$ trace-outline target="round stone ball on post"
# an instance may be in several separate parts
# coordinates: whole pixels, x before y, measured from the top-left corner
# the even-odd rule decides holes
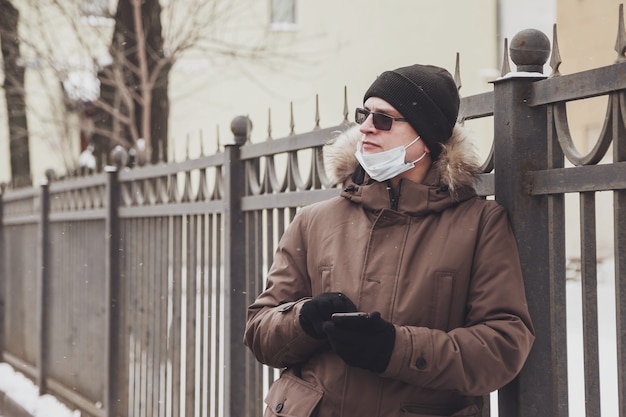
[[[543,66],[548,60],[551,51],[550,40],[543,32],[535,29],[526,29],[517,33],[511,40],[509,48],[510,57],[517,67],[517,71],[522,72],[534,72],[543,73]]]
[[[127,166],[128,160],[128,153],[124,147],[120,145],[116,145],[111,151],[109,155],[111,163],[119,170]]]
[[[234,141],[236,145],[241,146],[246,143],[249,139],[252,128],[252,123],[248,116],[236,116],[231,123],[231,131],[234,136]]]
[[[47,169],[46,169],[44,174],[46,178],[47,183],[51,183],[52,181],[56,180],[56,173],[54,169],[50,168],[49,168]]]

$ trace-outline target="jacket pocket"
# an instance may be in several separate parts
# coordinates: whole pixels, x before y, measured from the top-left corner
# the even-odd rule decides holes
[[[434,329],[438,329],[448,331],[450,326],[450,306],[451,308],[455,279],[455,275],[447,272],[437,272],[433,297],[432,326]]]
[[[286,417],[314,417],[316,414],[316,409],[323,395],[323,391],[319,388],[312,384],[308,383],[297,377],[288,373],[284,373],[281,377],[272,384],[265,400],[267,406],[263,417],[271,417],[275,416]]]
[[[451,414],[446,413],[442,410],[438,410],[431,407],[424,407],[416,405],[409,405],[402,407],[399,417],[479,417],[481,411],[479,407],[475,405],[471,405],[463,408]]]
[[[321,289],[320,293],[333,291],[332,272],[332,266],[320,266],[319,269],[320,275]]]

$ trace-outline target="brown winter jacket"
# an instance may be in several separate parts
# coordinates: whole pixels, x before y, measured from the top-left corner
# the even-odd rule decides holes
[[[353,155],[358,131],[354,127],[342,134],[330,150],[335,173],[344,186],[341,196],[303,208],[282,237],[267,279],[266,289],[249,308],[245,342],[259,361],[272,367],[285,368],[280,379],[274,382],[266,399],[266,416],[376,417],[479,416],[482,405],[482,396],[510,382],[523,366],[534,339],[515,242],[505,211],[498,203],[478,198],[472,186],[478,167],[461,127],[456,125],[452,138],[422,184],[402,181],[396,209],[391,209],[390,196],[385,184],[358,178],[361,170]],[[379,374],[346,365],[330,348],[327,342],[311,338],[300,328],[298,316],[303,303],[315,295],[338,290],[349,297],[362,312],[380,311],[382,317],[395,325],[396,339],[390,362],[385,371]]]

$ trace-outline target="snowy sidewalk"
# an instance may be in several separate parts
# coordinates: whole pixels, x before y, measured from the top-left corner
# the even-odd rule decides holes
[[[54,397],[48,394],[39,397],[38,388],[30,380],[20,373],[15,371],[11,366],[5,363],[0,363],[0,417],[80,417],[80,412],[76,411],[72,412]]]

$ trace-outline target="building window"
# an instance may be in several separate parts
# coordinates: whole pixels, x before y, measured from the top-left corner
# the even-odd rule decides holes
[[[297,0],[271,0],[270,25],[271,30],[278,31],[292,31],[298,29],[296,17],[297,10],[296,3]]]
[[[111,16],[109,8],[109,0],[82,0],[80,4],[80,11],[82,16],[110,17]]]
[[[92,26],[110,26],[114,23],[111,12],[111,0],[81,0],[80,5],[80,10],[81,20]]]

